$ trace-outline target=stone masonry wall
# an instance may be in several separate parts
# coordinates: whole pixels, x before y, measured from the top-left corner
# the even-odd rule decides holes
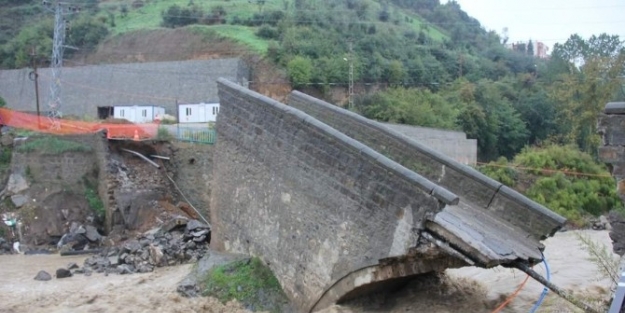
[[[598,131],[602,138],[602,145],[599,149],[599,158],[610,165],[612,174],[616,181],[617,192],[622,201],[625,201],[625,102],[615,102],[606,104],[603,114],[600,114],[598,122]],[[610,213],[609,220],[612,227],[610,234],[613,243],[613,251],[621,256],[625,255],[625,218],[616,213]]]
[[[216,126],[219,137],[215,148],[212,198],[211,202],[212,242],[214,248],[260,256],[272,269],[287,295],[301,311],[308,311],[328,288],[353,271],[378,264],[379,260],[403,255],[416,246],[425,216],[439,211],[447,204],[457,204],[458,198],[453,194],[381,155],[367,147],[303,113],[223,79],[218,82],[221,109]]]
[[[458,195],[462,200],[478,207],[486,209],[494,213],[502,219],[520,228],[539,239],[551,234],[564,221],[561,217],[539,204],[532,201],[513,190],[467,166],[462,164],[443,154],[386,127],[379,123],[302,93],[295,91],[289,97],[288,105],[303,111],[357,140],[397,162]]]

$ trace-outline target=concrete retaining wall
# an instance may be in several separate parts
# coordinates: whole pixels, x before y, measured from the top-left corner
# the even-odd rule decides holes
[[[474,206],[488,210],[504,220],[541,240],[559,228],[564,219],[541,205],[536,203],[513,190],[467,166],[463,165],[449,157],[423,144],[413,140],[376,122],[349,111],[294,90],[289,98],[288,104],[293,107],[299,109],[333,127],[347,135],[363,143],[393,160],[460,196],[461,200]]]
[[[212,198],[211,202],[212,242],[214,248],[260,256],[272,269],[286,293],[301,311],[308,311],[334,283],[357,270],[376,265],[380,260],[409,254],[418,244],[419,230],[423,228],[425,217],[440,211],[445,205],[458,203],[457,196],[367,147],[298,110],[248,90],[224,79],[219,81],[220,115],[216,125],[219,136],[215,149]]]
[[[467,139],[464,132],[453,131],[422,127],[385,123],[381,123],[385,126],[396,132],[400,133],[413,140],[414,140],[431,149],[439,152],[460,163],[467,165],[475,165],[477,161],[477,139]]]
[[[216,79],[222,76],[247,87],[249,81],[249,70],[241,59],[218,59],[216,60],[205,60],[96,65],[63,68],[61,76],[62,86],[61,98],[62,102],[61,111],[64,115],[97,118],[97,107],[102,106],[131,105],[155,105],[165,107],[168,114],[176,116],[176,102],[183,103],[218,102]],[[0,95],[6,100],[8,108],[21,111],[36,112],[34,82],[29,79],[30,69],[0,71]],[[48,112],[49,93],[52,75],[50,68],[40,68],[39,73],[40,110]]]

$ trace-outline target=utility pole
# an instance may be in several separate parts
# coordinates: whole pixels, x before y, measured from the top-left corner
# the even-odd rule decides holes
[[[38,80],[37,63],[37,59],[36,46],[33,46],[31,50],[31,65],[33,69],[33,71],[29,74],[29,78],[34,81],[35,87],[36,104],[36,108],[37,116],[40,116],[40,110],[39,93]]]
[[[348,94],[348,98],[349,96],[348,105],[348,109],[352,110],[353,108],[354,86],[354,77],[353,56],[353,42],[354,41],[350,40],[348,41],[349,45],[349,73]]]
[[[69,22],[63,18],[66,15],[77,13],[81,10],[78,7],[69,3],[56,0],[43,0],[43,4],[45,8],[54,13],[55,17],[53,45],[51,61],[50,67],[52,72],[52,82],[50,86],[50,93],[48,103],[49,111],[49,117],[52,121],[52,128],[59,128],[58,118],[62,117],[61,107],[62,103],[61,98],[61,74],[64,48],[68,47],[64,45],[65,36],[69,26]]]
[[[38,75],[37,68],[38,58],[36,50],[36,46],[33,46],[31,50],[31,65],[33,69],[33,71],[29,73],[29,78],[34,81],[35,88],[36,106],[37,118],[38,124],[37,124],[39,129],[41,128],[40,119],[40,105],[39,96]]]

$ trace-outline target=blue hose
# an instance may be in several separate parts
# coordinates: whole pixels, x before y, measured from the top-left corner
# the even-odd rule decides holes
[[[538,309],[544,300],[548,292],[548,288],[546,287],[545,286],[538,300],[530,311],[530,313],[535,313]],[[546,271],[547,281],[550,282],[550,269],[544,254],[541,253]]]

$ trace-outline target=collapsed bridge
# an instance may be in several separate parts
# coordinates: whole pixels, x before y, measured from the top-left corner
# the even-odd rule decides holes
[[[213,230],[212,244],[214,248],[260,256],[270,266],[287,295],[300,311],[315,311],[374,289],[424,273],[471,265],[490,267],[520,263],[532,265],[542,260],[540,240],[554,234],[565,222],[563,218],[496,181],[371,120],[298,92],[292,92],[287,106],[221,78],[218,83],[221,110],[216,126],[219,137],[215,151],[211,211]]]

